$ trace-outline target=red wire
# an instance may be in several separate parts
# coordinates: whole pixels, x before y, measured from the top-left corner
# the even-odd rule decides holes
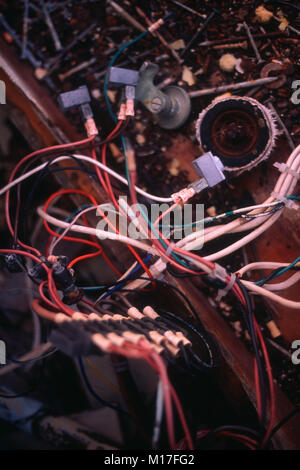
[[[82,243],[98,248],[98,251],[90,254],[83,255],[73,260],[68,267],[72,266],[76,263],[84,259],[99,255],[100,253],[104,259],[114,272],[119,276],[122,274],[118,270],[104,253],[103,249],[97,240],[93,242],[85,239],[73,237],[66,236],[62,239],[73,242],[78,242]],[[86,192],[82,190],[76,189],[67,189],[63,190],[60,190],[52,194],[47,200],[43,208],[46,213],[50,204],[54,199],[60,195],[71,194],[80,194],[86,197],[96,206],[98,205],[97,201],[93,196]],[[60,234],[58,234],[51,229],[48,223],[44,219],[44,225],[47,231],[53,236],[58,238]],[[89,226],[86,217],[85,222],[87,226]],[[46,253],[48,253],[48,243]]]
[[[263,448],[268,441],[268,440],[274,425],[275,417],[275,395],[273,375],[269,357],[267,349],[262,334],[255,318],[254,319],[254,323],[256,330],[257,334],[259,338],[266,366],[266,370],[269,384],[269,392],[270,410],[270,414],[269,423],[262,444]]]
[[[9,184],[13,181],[17,172],[22,165],[30,159],[38,155],[42,156],[50,152],[58,151],[62,149],[65,149],[76,146],[79,146],[90,143],[94,140],[94,136],[80,141],[79,141],[68,144],[54,146],[35,151],[26,156],[19,161],[13,170],[11,174],[9,180]],[[5,211],[6,221],[10,232],[13,237],[15,236],[15,233],[11,223],[9,207],[10,205],[10,190],[7,190],[5,198]],[[18,239],[17,240],[18,244],[25,249],[32,251],[39,256],[42,254],[37,249],[27,245],[23,243]]]
[[[99,178],[100,182],[111,199],[115,206],[117,210],[121,210],[114,195],[114,193],[111,185],[109,176],[106,171],[104,176],[105,182],[101,173],[98,167],[96,167],[96,171]],[[132,246],[127,244],[127,246],[149,277],[151,278],[153,277],[151,273],[141,258]],[[101,153],[102,155],[102,163],[106,166],[106,156],[107,144],[103,144]],[[116,127],[108,137],[111,138],[119,128],[122,123],[121,120]],[[94,159],[97,160],[96,153],[93,148],[92,154]],[[102,217],[109,223],[107,218],[104,214],[99,211]],[[114,227],[115,232],[119,235],[119,231]]]
[[[47,283],[47,281],[43,281],[39,286],[39,293],[42,299],[46,304],[52,308],[57,309],[57,305],[50,301],[45,295],[43,291],[43,289]]]
[[[260,423],[262,420],[262,410],[261,395],[259,385],[259,380],[258,367],[256,357],[254,360],[254,370],[255,384],[255,388],[257,403],[257,412],[259,417]]]

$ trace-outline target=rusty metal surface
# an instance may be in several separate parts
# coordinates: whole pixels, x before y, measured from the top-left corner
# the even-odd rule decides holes
[[[62,114],[58,110],[48,92],[36,82],[29,67],[24,64],[20,64],[14,56],[12,49],[0,39],[0,78],[6,82],[8,101],[24,114],[29,122],[32,130],[40,136],[41,143],[46,146],[78,139],[79,137]],[[235,336],[233,332],[225,322],[210,305],[208,301],[190,281],[183,280],[177,283],[187,293],[198,308],[199,316],[207,329],[213,333],[221,345],[224,356],[242,383],[251,400],[254,401],[254,384],[253,377],[252,356]],[[256,245],[259,257],[263,259],[280,261],[291,260],[298,256],[298,250],[300,234],[300,225],[297,215],[286,211],[279,221],[272,229],[272,237],[268,232],[257,240]],[[264,172],[265,167],[258,167],[250,173],[246,173],[233,182],[237,194],[247,186],[257,203],[262,202],[269,193],[277,176],[276,170],[272,169],[272,161],[285,161],[289,151],[284,141],[280,141],[268,163],[268,173]],[[186,136],[178,134],[166,154],[178,159],[182,169],[187,171],[190,178],[194,178],[194,172],[190,163],[199,153],[198,146],[189,140]],[[300,336],[299,312],[278,308],[280,316],[276,319],[285,337],[290,341]],[[277,446],[287,449],[292,448],[299,448],[299,419],[295,418],[278,433]],[[98,200],[103,200],[103,196],[87,176],[75,174],[71,178],[72,184],[82,188],[97,196]],[[277,419],[279,420],[290,411],[291,405],[279,389],[276,389],[277,405]],[[283,293],[296,300],[300,300],[300,292],[294,287]],[[289,240],[288,244],[282,243],[285,239]],[[62,184],[67,184],[65,179]]]
[[[210,304],[208,299],[203,294],[190,280],[178,280],[176,285],[187,295],[194,306],[202,323],[207,330],[212,333],[219,344],[224,358],[234,372],[238,377],[251,402],[256,406],[255,393],[255,387],[253,369],[253,357],[241,341],[237,339],[234,333],[225,321]],[[300,443],[300,418],[298,414],[294,418],[278,431],[274,440],[275,445],[277,449],[299,449]],[[275,383],[275,400],[276,404],[275,423],[279,422],[282,419],[294,408],[280,388]]]

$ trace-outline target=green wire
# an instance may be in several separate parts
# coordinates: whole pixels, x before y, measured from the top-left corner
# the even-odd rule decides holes
[[[289,270],[293,267],[299,262],[300,262],[300,256],[299,256],[291,263],[287,266],[283,268],[279,271],[272,277],[272,279],[276,278],[280,276]],[[260,281],[255,282],[255,285],[259,285],[258,286],[266,282],[265,279],[258,280]]]
[[[124,50],[132,45],[147,35],[150,32],[147,30],[139,35],[131,41],[125,44],[118,50],[109,63],[109,67],[112,67],[115,62],[120,55]],[[117,120],[110,103],[107,91],[107,78],[105,74],[104,81],[104,92],[106,104],[110,114],[116,125]],[[153,227],[147,216],[144,213],[142,209],[140,209],[143,216],[151,230],[159,240],[166,249],[167,247],[166,243],[161,239],[158,233]],[[128,168],[127,164],[126,147],[125,139],[123,134],[121,134],[121,139],[125,157],[126,179],[127,179],[129,188],[130,188],[130,181]],[[183,265],[185,265],[185,263],[179,259],[175,254],[171,255],[179,262]]]
[[[132,40],[124,44],[115,54],[109,63],[108,67],[111,68],[119,56],[124,50],[132,45],[147,35],[150,32],[147,30],[136,37]],[[107,82],[107,77],[105,74],[104,79],[104,84],[103,86],[106,105],[111,116],[115,124],[117,124],[116,116],[113,111],[110,102],[108,95]],[[123,134],[121,134],[121,140],[124,153],[125,157],[125,164],[126,178],[128,182],[128,186],[130,189],[130,180],[127,162],[127,155],[125,139]]]

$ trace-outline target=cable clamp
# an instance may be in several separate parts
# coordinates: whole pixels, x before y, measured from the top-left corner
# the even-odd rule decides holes
[[[215,266],[211,273],[208,277],[210,277],[214,279],[218,279],[225,283],[226,281],[227,276],[229,275],[226,270],[226,269],[217,263],[215,263]]]
[[[286,172],[286,173],[290,174],[298,179],[300,179],[300,174],[296,171],[291,168],[285,163],[282,163],[276,162],[272,165],[275,167],[282,173]]]
[[[169,257],[173,251],[175,246],[175,243],[173,242],[171,242],[168,247],[166,251],[165,255]]]
[[[287,199],[287,197],[283,196],[282,195],[278,193],[273,191],[271,194],[272,198],[273,197],[284,204],[285,206],[286,207],[290,209],[298,210],[299,207],[298,206],[293,200]]]
[[[224,296],[226,296],[228,293],[233,287],[236,281],[237,276],[235,274],[231,274],[230,280],[228,284],[223,288],[218,290],[217,296],[216,299],[217,302],[221,300]]]

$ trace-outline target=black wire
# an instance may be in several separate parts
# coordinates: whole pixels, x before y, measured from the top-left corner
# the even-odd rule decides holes
[[[43,358],[40,373],[38,377],[39,378],[36,378],[35,382],[30,388],[25,391],[15,394],[8,395],[0,392],[0,396],[1,398],[10,399],[18,398],[26,396],[37,390],[42,380],[44,373],[44,369],[45,363],[47,358]],[[1,389],[1,384],[0,387]]]
[[[21,214],[19,221],[19,225],[24,228],[23,232],[27,234],[31,232],[28,229],[28,212],[33,202],[34,198],[36,192],[40,186],[43,180],[47,175],[49,167],[52,163],[57,157],[57,156],[50,158],[45,167],[40,171],[36,177],[33,185],[27,197],[23,208]],[[83,171],[89,171],[85,164],[78,159],[72,155],[67,155],[74,160],[81,166]]]
[[[176,291],[184,300],[197,323],[198,328],[187,321],[180,318],[175,315],[169,312],[163,311],[166,313],[177,321],[179,321],[183,324],[185,324],[188,328],[193,329],[196,334],[201,337],[203,342],[205,337],[207,338],[206,346],[210,340],[213,344],[216,350],[218,358],[218,364],[220,361],[221,355],[219,347],[213,336],[208,333],[203,326],[198,316],[196,311],[187,296],[177,287],[165,281],[161,280],[155,279],[154,283],[155,282],[170,288]],[[121,287],[120,289],[124,291],[133,292],[137,292],[143,294],[145,293],[139,289],[133,289],[129,290],[125,288]],[[141,279],[145,280],[147,278],[141,277],[135,277],[135,279]],[[207,364],[206,367],[210,367]]]
[[[181,323],[183,325],[188,329],[192,330],[200,339],[205,346],[208,351],[209,355],[211,359],[211,364],[206,363],[201,359],[194,352],[194,354],[202,365],[207,368],[215,368],[219,366],[221,361],[221,353],[218,344],[214,341],[209,333],[201,331],[189,322],[186,320],[170,312],[160,308],[156,309],[164,318],[164,315],[168,316],[175,320],[177,323]],[[212,350],[208,341],[207,342],[208,337],[213,343],[216,350],[217,360],[214,360]]]
[[[258,369],[261,396],[262,410],[262,421],[263,427],[265,427],[266,421],[266,403],[267,397],[265,384],[266,382],[266,377],[265,375],[263,361],[258,348],[257,340],[253,318],[251,303],[248,293],[246,289],[238,278],[236,281],[242,292],[245,299],[247,311],[246,312],[241,301],[240,304],[241,308],[245,322],[248,327],[249,333],[251,338]]]
[[[278,4],[283,6],[287,6],[296,9],[298,11],[300,11],[300,7],[292,3],[284,1],[276,0],[264,0],[264,3],[269,3],[274,4],[272,3]]]
[[[102,406],[108,407],[117,411],[125,415],[126,416],[130,417],[130,414],[123,410],[119,407],[108,402],[100,397],[93,389],[87,377],[82,359],[79,355],[78,361],[82,377],[85,384],[90,393],[98,402],[102,404]]]
[[[41,360],[50,356],[57,352],[58,352],[58,350],[57,348],[53,348],[53,349],[42,355],[35,358],[30,359],[22,361],[13,358],[9,358],[9,361],[20,365],[26,365],[26,364]]]
[[[83,146],[74,146],[74,148],[64,147],[63,146],[58,149],[54,150],[49,150],[49,152],[45,152],[39,155],[39,154],[32,158],[29,163],[23,168],[21,174],[22,174],[26,171],[25,168],[29,168],[35,161],[41,157],[46,158],[44,157],[56,154],[50,161],[50,162],[54,159],[58,157],[58,155],[64,153],[65,148],[67,155],[71,156],[72,152],[75,151],[82,150],[88,148],[95,148],[103,145],[117,138],[120,134],[124,132],[130,121],[130,118],[123,123],[120,128],[112,137],[108,139],[104,139],[103,141],[95,142],[94,143],[90,142]],[[18,201],[20,197],[20,188],[21,182],[16,187],[18,194]],[[79,163],[82,167],[86,167],[83,162],[79,161]],[[19,214],[17,212],[15,220],[17,220]],[[48,161],[47,167],[50,165]],[[71,157],[74,158],[76,157]]]
[[[275,278],[278,273],[284,268],[280,267],[271,272],[268,276],[263,279],[263,282],[259,283],[260,288],[262,286],[269,281]],[[300,267],[294,266],[288,269],[290,270],[294,270],[299,271],[300,269]]]
[[[201,272],[202,274],[203,272],[204,271],[200,271],[196,274],[190,273],[183,273],[177,272],[172,268],[170,263],[167,263],[167,270],[173,277],[178,278],[185,278],[199,276]]]

